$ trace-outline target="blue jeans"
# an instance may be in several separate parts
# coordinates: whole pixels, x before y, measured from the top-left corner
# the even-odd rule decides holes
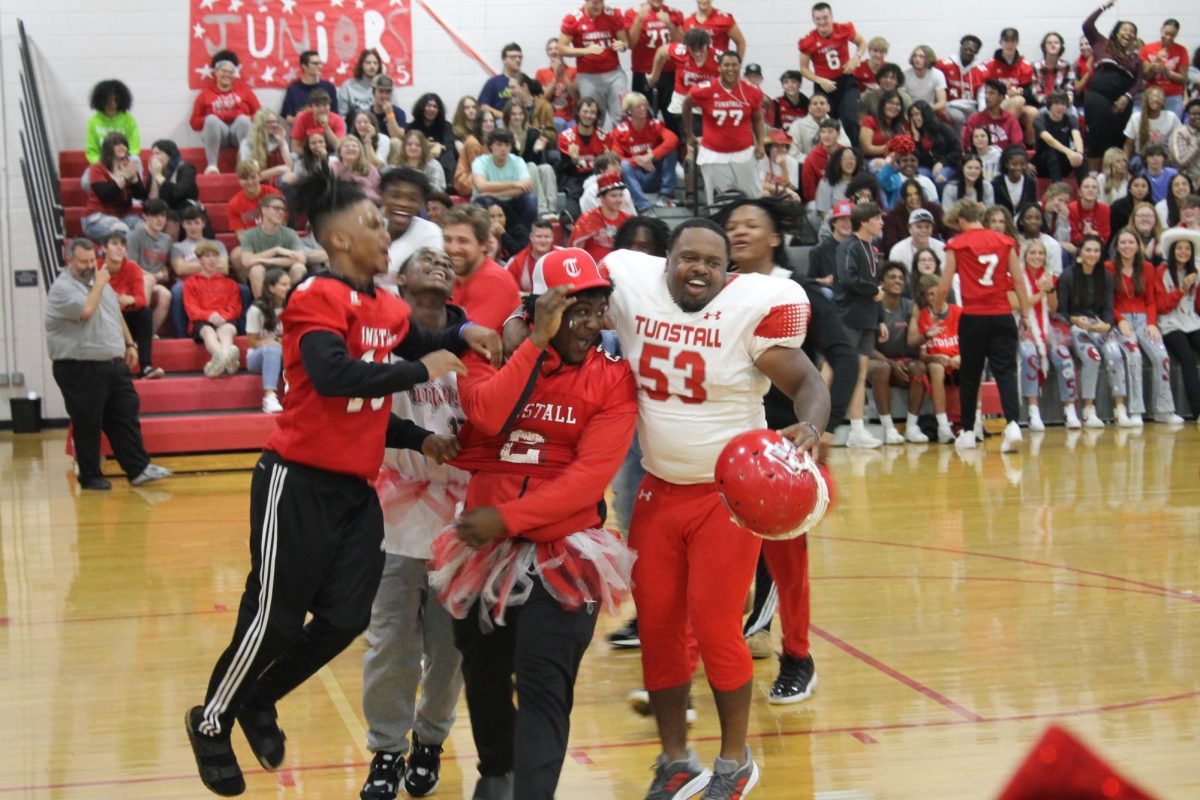
[[[183,289],[184,279],[178,279],[171,287],[170,319],[177,338],[189,338],[189,328],[187,315],[183,303]],[[249,285],[238,283],[242,304],[242,311],[236,323],[238,334],[244,334],[246,315],[253,300]]]
[[[675,192],[678,151],[673,151],[662,159],[654,159],[655,171],[648,173],[629,161],[622,161],[621,166],[622,177],[629,191],[636,210],[641,212],[646,210],[652,206],[644,193],[657,191],[664,196],[673,197]]]
[[[250,373],[262,373],[264,391],[275,391],[278,387],[282,369],[282,349],[280,343],[272,343],[249,349],[246,356],[247,369]]]
[[[1174,95],[1165,97],[1165,109],[1181,119],[1183,119],[1184,105],[1185,95]]]
[[[957,173],[954,167],[943,165],[937,176],[935,176],[931,169],[924,167],[919,167],[918,172],[934,181],[940,195],[942,188],[948,183],[955,180]],[[942,181],[937,180],[939,175]]]

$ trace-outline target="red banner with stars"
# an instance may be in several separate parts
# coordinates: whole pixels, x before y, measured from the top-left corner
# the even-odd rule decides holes
[[[379,51],[385,71],[398,86],[412,85],[411,0],[190,0],[191,16],[189,56],[189,87],[199,90],[212,75],[211,55],[225,48],[238,54],[241,79],[252,88],[284,88],[300,76],[299,54],[309,49],[319,53],[326,66],[321,77],[338,85],[353,77],[359,53],[366,48]]]

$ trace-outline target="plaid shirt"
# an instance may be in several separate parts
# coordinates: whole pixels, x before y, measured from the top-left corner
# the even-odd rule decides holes
[[[1073,86],[1070,63],[1060,57],[1057,65],[1053,68],[1048,66],[1044,60],[1038,61],[1034,66],[1035,79],[1033,85],[1033,93],[1038,105],[1044,106],[1046,98],[1049,94],[1055,91],[1062,91],[1066,93],[1069,101],[1068,105],[1073,105]]]

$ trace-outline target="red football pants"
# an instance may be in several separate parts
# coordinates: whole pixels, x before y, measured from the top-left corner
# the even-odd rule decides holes
[[[762,541],[732,522],[713,484],[674,485],[649,474],[641,482],[629,529],[629,546],[639,554],[633,570],[633,594],[637,608],[644,684],[651,691],[680,686],[690,681],[696,665],[696,649],[689,646],[689,628],[704,662],[710,686],[719,691],[732,691],[752,679],[752,661],[742,633],[742,608],[755,572]]]
[[[793,540],[781,541],[767,541],[763,543],[763,553],[776,588],[784,654],[800,659],[809,656],[810,586],[808,568],[808,538],[806,534]]]

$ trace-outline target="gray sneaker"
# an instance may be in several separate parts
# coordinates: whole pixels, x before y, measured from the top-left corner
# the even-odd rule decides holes
[[[472,800],[513,800],[513,776],[511,772],[501,776],[480,776],[472,796]]]
[[[701,765],[694,753],[689,748],[686,760],[667,763],[665,755],[659,754],[653,768],[655,775],[644,800],[683,800],[691,797],[709,782],[711,773]]]
[[[130,482],[133,486],[139,486],[174,475],[172,471],[164,467],[151,463],[137,476],[131,479]]]
[[[745,761],[740,765],[733,761],[717,758],[711,780],[702,796],[702,800],[740,800],[749,794],[759,780],[759,768],[752,758],[748,745],[745,751]]]

